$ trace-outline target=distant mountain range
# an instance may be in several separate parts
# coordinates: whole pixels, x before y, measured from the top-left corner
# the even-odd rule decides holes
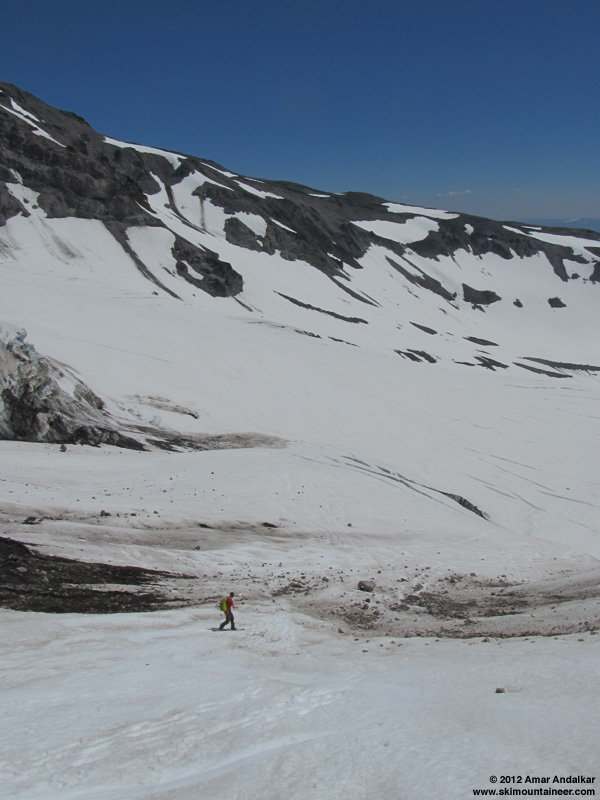
[[[544,218],[524,218],[520,221],[532,225],[559,228],[568,228],[584,230],[591,230],[596,232],[600,232],[600,218],[580,218],[576,219]]]

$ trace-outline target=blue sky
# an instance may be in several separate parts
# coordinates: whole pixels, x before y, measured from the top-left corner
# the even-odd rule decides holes
[[[392,200],[466,211],[498,218],[549,217],[600,217],[600,93],[599,0],[201,0],[129,0],[96,2],[31,0],[4,5],[0,33],[0,79],[16,84],[53,105],[80,113],[95,129],[112,136],[210,158],[235,171],[251,176],[288,180],[331,191],[366,191]]]

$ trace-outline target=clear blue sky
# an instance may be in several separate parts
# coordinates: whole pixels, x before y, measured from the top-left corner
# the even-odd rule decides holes
[[[4,4],[0,22],[0,80],[14,83],[58,107],[77,112],[104,134],[209,158],[245,175],[289,180],[331,191],[365,191],[393,200],[461,210],[499,218],[600,216],[600,0],[195,0],[91,0],[32,0]]]

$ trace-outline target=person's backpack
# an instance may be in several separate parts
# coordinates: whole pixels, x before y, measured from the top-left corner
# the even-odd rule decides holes
[[[227,599],[228,598],[224,597],[220,600],[219,605],[219,607],[222,612],[226,613],[227,611]]]

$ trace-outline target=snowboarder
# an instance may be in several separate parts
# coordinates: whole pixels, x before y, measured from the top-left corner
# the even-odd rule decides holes
[[[234,622],[234,618],[232,610],[235,606],[233,601],[234,593],[232,591],[228,597],[223,597],[220,602],[220,608],[225,614],[225,619],[218,629],[223,630],[229,622],[231,625],[231,630],[236,630]]]

